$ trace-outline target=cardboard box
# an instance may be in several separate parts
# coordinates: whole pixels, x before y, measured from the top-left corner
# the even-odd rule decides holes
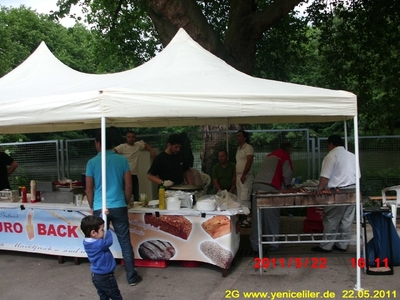
[[[55,190],[55,184],[52,182],[44,182],[36,181],[36,190],[42,192],[50,192]]]

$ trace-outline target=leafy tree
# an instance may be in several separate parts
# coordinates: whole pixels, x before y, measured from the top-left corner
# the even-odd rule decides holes
[[[64,63],[70,67],[79,71],[90,73],[95,73],[97,70],[98,60],[93,49],[92,45],[97,43],[97,36],[88,31],[83,25],[77,24],[73,27],[68,29],[50,19],[46,15],[37,13],[29,9],[22,5],[18,8],[14,8],[0,7],[0,77],[6,74],[23,62],[39,45],[41,41],[45,41],[46,44],[55,56]]]
[[[37,13],[23,6],[15,8],[0,7],[0,77],[6,74],[19,65],[37,48],[41,41],[44,41],[49,48],[56,57],[70,67],[79,71],[90,73],[95,73],[99,64],[94,48],[95,44],[101,44],[98,40],[98,36],[90,32],[82,24],[77,24],[71,28],[66,28],[45,15]],[[69,132],[67,133],[42,134],[22,135],[0,135],[0,143],[20,141],[48,139],[71,138],[81,138],[87,136],[81,132]]]
[[[263,38],[263,34],[275,25],[303,0],[283,0],[279,1],[263,0],[233,0],[207,1],[185,0],[144,0],[140,1],[128,0],[124,1],[102,0],[59,0],[60,10],[54,15],[61,16],[69,13],[71,5],[80,4],[87,12],[87,21],[91,24],[95,24],[95,28],[103,33],[111,43],[107,46],[116,47],[127,54],[137,48],[151,57],[159,40],[165,47],[180,27],[184,28],[194,39],[206,49],[218,56],[239,70],[249,74],[253,74],[255,58],[259,41]],[[142,57],[145,61],[148,57]],[[138,54],[134,57],[140,58]]]
[[[399,126],[400,117],[398,113],[400,106],[400,67],[398,63],[400,55],[400,41],[398,37],[400,33],[400,2],[393,0],[382,1],[376,0],[365,1],[361,0],[344,1],[340,0],[331,1],[331,6],[326,7],[323,0],[316,0],[309,8],[309,14],[310,20],[315,28],[315,36],[318,46],[321,70],[320,75],[325,74],[317,80],[319,86],[336,89],[349,90],[357,94],[360,120],[360,127],[375,134],[384,133],[394,134],[395,128]]]

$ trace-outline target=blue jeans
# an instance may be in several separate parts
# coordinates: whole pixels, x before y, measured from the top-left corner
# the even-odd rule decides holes
[[[131,175],[132,179],[132,193],[134,197],[134,201],[140,201],[139,194],[139,183],[138,176],[136,175]]]
[[[126,277],[129,284],[133,283],[137,281],[138,274],[135,268],[134,255],[130,237],[129,224],[128,211],[127,207],[123,207],[119,208],[109,208],[109,213],[107,216],[107,228],[109,228],[110,222],[112,223],[114,230],[119,242],[122,251],[122,255],[124,260],[124,265],[126,273]],[[102,210],[97,210],[92,213],[97,216],[100,216]]]
[[[98,295],[100,296],[100,300],[110,300],[108,299],[117,300],[121,300],[123,299],[117,284],[116,277],[115,279],[114,273],[104,274],[98,274],[92,273],[92,281],[97,290]]]

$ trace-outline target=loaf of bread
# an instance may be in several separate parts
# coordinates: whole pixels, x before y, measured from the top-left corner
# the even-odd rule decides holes
[[[156,260],[168,260],[172,258],[175,254],[175,249],[170,242],[159,240],[148,240],[150,241],[143,242],[140,246],[138,251],[141,258],[145,259]]]
[[[145,223],[150,224],[155,227],[159,227],[159,229],[165,232],[178,237],[182,239],[187,240],[192,230],[192,223],[188,219],[183,216],[173,215],[162,215],[158,217],[152,214],[150,215],[145,214]]]
[[[227,234],[231,233],[231,225],[230,218],[226,216],[219,215],[213,217],[202,223],[202,228],[214,239],[218,238]]]
[[[220,246],[218,243],[210,241],[205,241],[200,244],[200,249],[203,253],[206,256],[216,265],[224,269],[228,269],[230,266],[233,259],[233,255],[232,252]]]

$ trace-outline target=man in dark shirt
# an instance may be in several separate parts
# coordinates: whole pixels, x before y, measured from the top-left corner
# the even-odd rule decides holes
[[[179,185],[183,183],[185,178],[188,184],[192,184],[191,181],[188,170],[189,170],[189,166],[185,161],[183,157],[179,152],[182,144],[182,139],[180,135],[176,134],[171,134],[168,139],[167,148],[162,152],[157,155],[152,164],[147,174],[147,178],[158,185],[170,186],[176,184],[174,185]]]
[[[0,152],[0,190],[7,189],[11,189],[8,178],[9,175],[13,173],[18,166],[18,163],[10,156],[4,152]],[[8,169],[7,166],[11,166]]]

